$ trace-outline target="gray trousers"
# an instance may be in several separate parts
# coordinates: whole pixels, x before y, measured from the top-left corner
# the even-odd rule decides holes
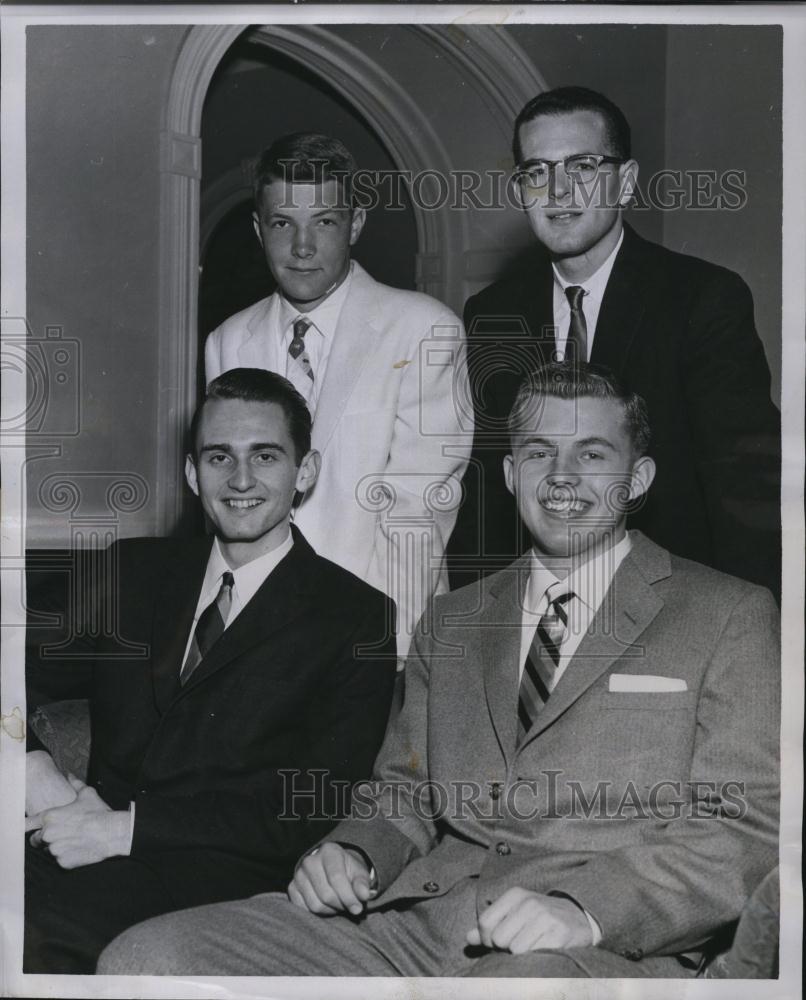
[[[469,878],[444,896],[372,912],[356,918],[348,915],[316,916],[291,904],[283,893],[264,894],[249,899],[194,908],[151,919],[124,932],[100,955],[98,974],[209,976],[491,976],[576,978],[583,977],[686,977],[692,975],[673,958],[663,957],[633,962],[599,948],[577,948],[564,951],[543,951],[517,956],[466,945],[465,936],[476,921],[476,881]]]

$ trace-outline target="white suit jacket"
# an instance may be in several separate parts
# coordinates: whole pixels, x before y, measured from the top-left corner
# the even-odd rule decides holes
[[[294,520],[315,550],[391,596],[398,607],[398,653],[403,656],[430,594],[448,589],[443,553],[454,524],[461,495],[460,483],[472,444],[473,421],[467,384],[464,331],[459,317],[432,297],[379,284],[355,262],[350,288],[342,309],[315,414],[312,446],[322,454],[322,469],[316,486],[304,497]],[[265,298],[230,318],[208,336],[205,351],[207,381],[234,367],[272,368],[267,319],[271,298]]]

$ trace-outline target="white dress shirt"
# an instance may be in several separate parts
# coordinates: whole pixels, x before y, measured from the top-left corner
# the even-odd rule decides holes
[[[572,282],[563,278],[554,264],[553,307],[554,324],[556,331],[555,347],[560,361],[564,359],[570,323],[570,305],[565,293],[566,288],[580,285],[584,290],[582,309],[585,317],[587,333],[587,361],[590,360],[599,313],[606,288],[618,252],[622,244],[624,234],[622,229],[618,242],[604,263],[584,282]]]
[[[221,551],[217,537],[211,549],[192,624],[188,637],[182,661],[183,665],[187,657],[198,620],[202,613],[216,598],[220,590],[223,573],[228,571],[233,574],[234,582],[231,595],[231,605],[225,625],[225,629],[229,627],[273,570],[291,549],[293,545],[293,539],[289,528],[288,535],[279,546],[234,570],[227,563]]]
[[[314,377],[309,404],[312,414],[315,414],[342,308],[349,292],[353,267],[352,261],[348,274],[338,287],[310,312],[302,312],[281,295],[277,296],[277,308],[270,309],[268,318],[270,339],[277,344],[278,351],[276,371],[289,378],[289,368],[294,362],[288,352],[293,336],[293,324],[299,318],[307,319],[311,324],[305,334],[304,343]]]
[[[568,617],[568,627],[560,648],[560,658],[550,689],[556,687],[600,607],[617,569],[632,547],[628,532],[624,537],[615,545],[576,566],[564,580],[562,592],[573,591],[575,596],[565,605]],[[532,549],[531,557],[532,564],[523,602],[520,656],[520,677],[540,619],[548,609],[547,589],[559,579]]]
[[[234,576],[231,605],[225,625],[225,631],[230,626],[278,564],[290,551],[293,545],[293,538],[289,529],[288,534],[284,541],[274,549],[234,570],[227,564],[216,537],[211,549],[194,616],[180,667],[187,657],[198,620],[205,608],[215,600],[220,589],[223,573],[229,570]],[[130,819],[130,834],[127,852],[130,855],[134,832],[135,803],[131,802],[129,807]]]

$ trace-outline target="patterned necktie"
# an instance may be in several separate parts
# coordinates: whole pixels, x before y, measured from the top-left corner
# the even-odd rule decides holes
[[[521,743],[548,699],[552,690],[555,674],[560,658],[560,648],[566,632],[568,619],[565,605],[574,596],[574,592],[565,592],[550,600],[548,609],[539,621],[536,632],[527,656],[521,679],[518,704],[518,729],[517,746]]]
[[[287,377],[308,402],[310,402],[314,380],[314,374],[304,341],[305,335],[311,324],[310,320],[300,317],[293,322],[293,337],[288,349],[289,359]]]
[[[582,302],[585,292],[583,286],[569,286],[564,290],[570,306],[570,321],[564,357],[566,361],[576,364],[586,363],[588,359],[587,342],[587,327]]]
[[[180,674],[180,682],[184,686],[190,677],[209,650],[224,632],[232,601],[232,589],[235,581],[232,572],[225,571],[222,576],[222,582],[217,597],[202,612],[198,619],[187,656]]]

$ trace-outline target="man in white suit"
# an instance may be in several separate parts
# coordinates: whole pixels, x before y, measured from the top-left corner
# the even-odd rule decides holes
[[[340,141],[319,134],[299,133],[280,138],[260,156],[255,173],[255,228],[278,291],[232,317],[209,335],[205,351],[207,381],[234,367],[262,367],[285,375],[305,397],[314,416],[313,445],[322,455],[322,471],[316,487],[303,497],[294,520],[316,550],[393,597],[398,607],[398,653],[403,656],[430,594],[447,589],[442,557],[455,520],[472,431],[472,415],[462,412],[461,400],[467,399],[463,328],[459,319],[441,303],[424,295],[392,288],[374,281],[349,255],[365,223],[365,209],[354,206],[351,191],[356,162]]]

